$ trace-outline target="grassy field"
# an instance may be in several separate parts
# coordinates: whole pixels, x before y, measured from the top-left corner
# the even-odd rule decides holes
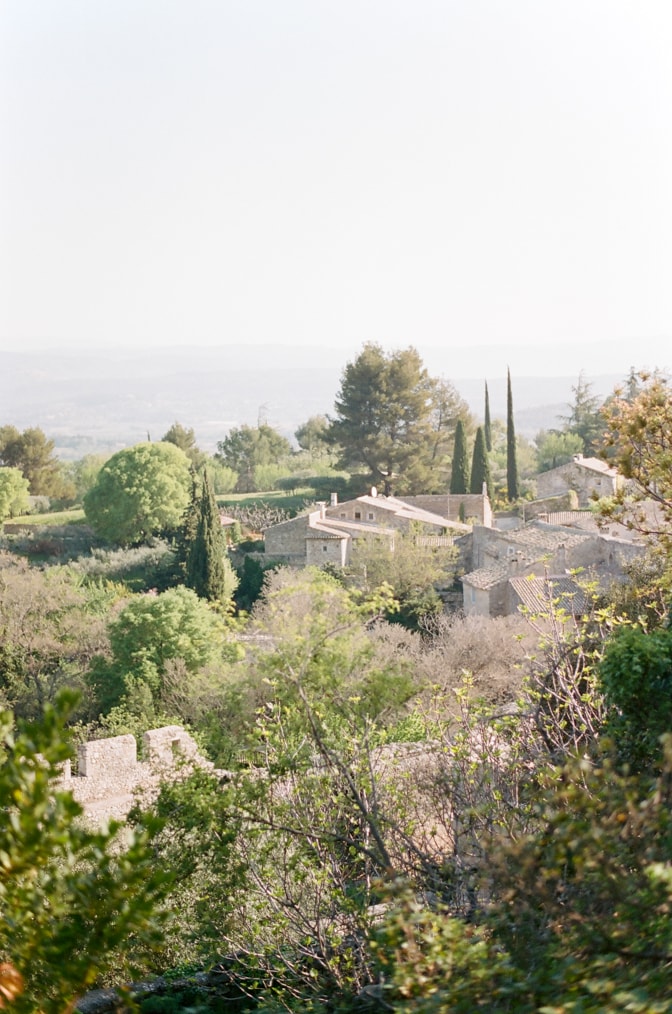
[[[254,507],[260,504],[265,504],[290,511],[295,513],[303,509],[306,501],[310,503],[314,502],[315,492],[309,487],[296,490],[292,493],[281,491],[258,492],[245,494],[228,494],[217,496],[217,502],[220,507],[226,508],[227,506]]]
[[[12,525],[58,526],[70,524],[85,524],[85,518],[83,509],[79,508],[75,508],[56,512],[40,514],[23,515],[12,519],[7,519],[7,524]]]

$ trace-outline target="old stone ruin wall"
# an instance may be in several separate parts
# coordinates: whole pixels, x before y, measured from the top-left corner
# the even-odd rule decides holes
[[[157,796],[161,779],[194,765],[211,769],[213,765],[199,754],[197,745],[191,736],[180,726],[168,726],[146,732],[143,738],[143,760],[138,760],[136,738],[129,734],[80,744],[78,751],[78,772],[73,774],[70,761],[66,761],[58,783],[59,787],[70,790],[88,818],[101,822],[125,817],[138,796],[147,803]]]

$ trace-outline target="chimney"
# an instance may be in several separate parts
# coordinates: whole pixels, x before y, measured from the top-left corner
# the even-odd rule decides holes
[[[326,515],[326,501],[317,501],[317,505],[319,509],[320,515],[320,520],[325,519]]]
[[[330,507],[336,507],[338,504],[338,496],[337,492],[331,492],[330,497]]]

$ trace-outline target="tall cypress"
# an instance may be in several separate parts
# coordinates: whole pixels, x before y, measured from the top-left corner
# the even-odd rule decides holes
[[[450,494],[464,494],[468,493],[469,472],[466,437],[463,421],[459,419],[456,426],[451,470],[450,489]]]
[[[225,579],[224,564],[225,542],[214,494],[207,471],[204,470],[198,510],[198,519],[195,535],[188,551],[186,563],[186,585],[194,590],[200,597],[213,601],[221,600],[225,594]]]
[[[484,432],[486,448],[488,452],[492,452],[492,435],[491,422],[490,407],[488,386],[486,380],[485,385],[485,399],[484,422]]]
[[[517,500],[519,495],[517,456],[515,431],[513,413],[513,407],[510,369],[507,368],[507,495],[509,501]]]
[[[483,490],[483,484],[485,483],[488,495],[492,496],[491,485],[491,480],[488,457],[486,447],[483,427],[478,427],[473,451],[471,472],[470,491],[473,494],[480,494]]]
[[[200,509],[200,499],[201,491],[196,470],[191,468],[191,487],[190,500],[183,516],[182,524],[179,530],[176,542],[177,559],[183,577],[186,573],[187,560],[197,532]]]

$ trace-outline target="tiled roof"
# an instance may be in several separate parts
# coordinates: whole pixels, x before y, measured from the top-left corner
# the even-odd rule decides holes
[[[552,602],[555,607],[573,615],[581,615],[588,611],[588,601],[585,594],[578,584],[569,577],[563,575],[544,577],[511,577],[510,583],[520,600],[522,605],[533,613],[548,613]]]
[[[506,540],[512,542],[520,547],[526,557],[532,557],[538,559],[540,555],[557,551],[560,547],[573,548],[591,537],[589,533],[581,532],[577,530],[570,530],[566,527],[549,525],[543,522],[534,521],[524,527],[505,533]]]
[[[617,470],[610,466],[604,461],[598,458],[592,457],[581,457],[583,458],[574,459],[574,463],[589,469],[606,475],[617,476],[618,474]]]
[[[462,581],[480,590],[487,590],[506,580],[509,572],[508,564],[504,563],[496,563],[490,566],[477,569],[463,576]]]
[[[452,521],[442,516],[415,506],[395,497],[375,496],[365,495],[357,498],[357,502],[368,506],[375,507],[411,521],[416,521],[466,532],[471,530],[470,526],[457,522]]]

